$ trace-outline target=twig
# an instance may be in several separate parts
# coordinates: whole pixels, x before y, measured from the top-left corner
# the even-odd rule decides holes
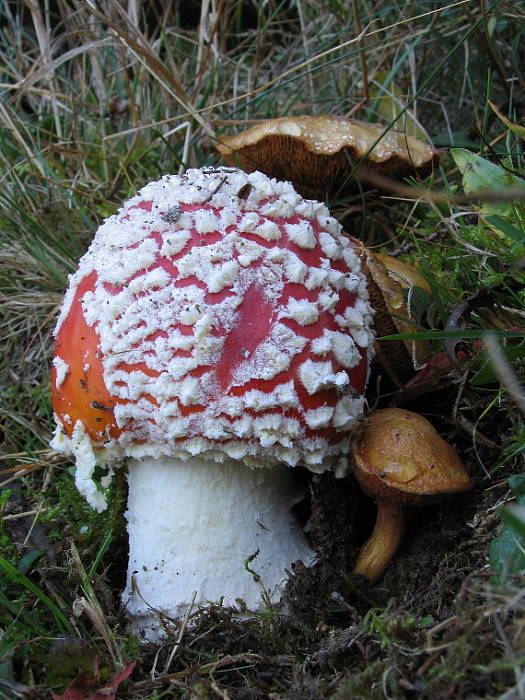
[[[131,685],[128,690],[128,694],[132,694],[136,691],[147,689],[155,685],[171,682],[173,680],[180,680],[196,674],[202,675],[212,673],[219,669],[241,663],[246,664],[267,663],[282,666],[291,666],[296,662],[296,658],[292,656],[287,656],[265,657],[261,655],[253,653],[242,653],[235,655],[228,655],[221,658],[216,661],[201,665],[194,665],[180,671],[160,676],[153,680],[148,680],[137,682]]]
[[[226,180],[228,178],[225,176],[223,177],[222,177],[217,185],[214,189],[201,203],[201,204],[205,204],[209,202],[222,186]]]
[[[3,521],[7,521],[19,519],[30,516],[37,515],[48,510],[45,508],[40,508],[32,510],[23,512],[4,516],[0,519]]]
[[[180,645],[194,606],[197,593],[197,591],[194,591],[190,602],[187,608],[185,615],[178,633],[177,638],[174,644],[165,667],[164,673],[167,674],[175,655],[178,650]]]
[[[447,204],[468,204],[480,202],[491,202],[521,201],[525,200],[525,186],[514,186],[499,190],[489,188],[470,193],[455,194],[434,190],[427,187],[408,185],[361,167],[358,172],[361,177],[369,183],[393,194],[418,200]]]

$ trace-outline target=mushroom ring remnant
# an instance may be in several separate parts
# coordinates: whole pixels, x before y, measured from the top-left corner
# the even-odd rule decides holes
[[[303,199],[288,183],[230,168],[191,169],[183,176],[167,176],[148,185],[103,223],[73,276],[57,323],[52,379],[57,428],[52,447],[76,458],[76,484],[93,508],[102,511],[107,506],[103,488],[117,462],[126,459],[130,489],[127,514],[130,549],[128,577],[123,600],[134,624],[152,638],[159,634],[159,611],[168,616],[181,615],[196,593],[196,604],[222,599],[229,605],[242,598],[250,609],[261,605],[261,592],[275,593],[295,559],[312,560],[313,554],[289,510],[303,495],[290,468],[298,464],[318,473],[331,468],[340,476],[347,472],[350,432],[363,413],[364,393],[373,346],[372,319],[365,277],[352,239],[345,236],[324,205]],[[109,469],[99,486],[93,477],[96,464]]]

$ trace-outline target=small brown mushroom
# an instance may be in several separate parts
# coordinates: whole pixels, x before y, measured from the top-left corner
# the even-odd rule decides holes
[[[411,174],[427,175],[437,161],[437,153],[427,144],[392,128],[386,132],[384,126],[331,115],[288,117],[268,120],[232,136],[222,136],[217,148],[228,164],[240,167],[249,172],[259,170],[272,177],[290,181],[303,196],[323,200],[327,195],[332,197],[341,191],[356,189],[356,180],[366,184],[368,172],[399,180]]]
[[[378,579],[397,550],[403,535],[405,516],[402,508],[407,505],[420,505],[440,498],[445,495],[464,491],[472,488],[472,482],[455,450],[440,436],[432,425],[420,415],[401,409],[379,409],[365,421],[361,430],[352,441],[352,449],[355,476],[365,492],[376,499],[378,512],[373,533],[362,549],[355,565],[354,572],[374,581]]]
[[[367,278],[368,289],[372,305],[375,310],[374,326],[377,337],[399,333],[413,333],[419,330],[411,309],[409,300],[411,288],[419,287],[430,294],[430,287],[422,275],[412,266],[386,255],[374,254],[363,248],[364,266]],[[414,369],[420,369],[429,357],[430,345],[425,340],[391,340],[393,341],[376,342],[375,347],[377,358],[394,383],[400,386],[414,374]]]

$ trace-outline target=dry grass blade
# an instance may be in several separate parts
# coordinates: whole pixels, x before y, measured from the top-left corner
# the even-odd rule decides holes
[[[28,468],[26,467],[21,469],[19,468],[16,470],[14,475],[4,481],[0,482],[0,488],[4,488],[15,481],[35,471],[40,469],[46,465],[42,464],[38,464]],[[4,470],[0,473],[4,474],[8,470]]]
[[[96,595],[91,582],[83,565],[79,554],[74,542],[70,542],[73,564],[80,578],[85,595],[76,599],[73,604],[73,610],[76,616],[80,616],[85,611],[92,623],[103,639],[113,662],[114,667],[116,671],[121,671],[124,666],[119,647],[115,639],[112,631],[110,627],[107,623],[101,606]]]
[[[18,82],[11,87],[17,88],[17,93],[11,97],[11,101],[15,101],[19,99],[21,92],[32,89],[35,83],[50,76],[62,65],[88,52],[97,50],[104,47],[119,46],[118,42],[112,37],[106,37],[104,38],[85,42],[82,46],[75,47],[63,53],[55,59],[49,60],[27,77]]]
[[[2,516],[1,520],[6,521],[19,519],[24,518],[29,516],[38,515],[46,511],[45,507],[44,509],[34,509],[20,513],[4,516]]]
[[[0,117],[3,122],[6,129],[18,143],[25,154],[29,161],[33,163],[43,177],[45,172],[35,150],[33,150],[22,133],[24,129],[22,125],[18,127],[15,122],[16,116],[8,111],[8,106],[0,101]]]
[[[494,370],[502,384],[506,389],[525,418],[525,394],[522,383],[510,365],[506,360],[499,344],[495,337],[489,334],[483,341],[486,349],[489,354]]]
[[[105,14],[98,10],[87,1],[83,3],[84,7],[110,28],[120,39],[123,43],[148,71],[166,90],[200,125],[208,136],[213,136],[214,132],[212,128],[195,109],[184,88],[176,76],[163,63],[156,55],[147,39],[131,21],[128,15],[116,0],[108,0],[109,7],[120,16],[125,28]]]
[[[359,43],[360,51],[360,62],[363,85],[363,93],[365,101],[369,102],[370,96],[366,58],[363,48],[362,38]],[[355,25],[357,34],[361,35],[362,31],[358,4],[357,0],[352,0],[352,6]]]
[[[374,30],[363,29],[360,34],[345,42],[343,42],[334,47],[318,53],[295,66],[281,73],[277,77],[267,81],[255,89],[249,91],[230,99],[224,100],[214,104],[201,108],[199,112],[215,110],[226,105],[251,98],[265,91],[289,77],[299,72],[306,72],[306,68],[312,64],[327,58],[333,54],[349,47],[355,44],[359,45],[364,39],[373,37],[380,34],[385,33],[392,29],[401,27],[405,23],[411,23],[471,2],[473,0],[460,0],[460,2],[455,3],[414,16]],[[403,42],[403,37],[398,40]]]

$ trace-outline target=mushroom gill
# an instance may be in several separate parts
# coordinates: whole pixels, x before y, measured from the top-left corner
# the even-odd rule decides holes
[[[291,181],[295,188],[304,196],[322,200],[338,193],[357,188],[357,181],[367,184],[367,173],[382,175],[397,180],[412,175],[426,176],[437,161],[437,153],[427,144],[402,132],[379,125],[344,117],[329,115],[301,116],[270,119],[232,136],[222,136],[217,148],[228,164],[240,167],[249,172],[259,170],[272,177]]]

